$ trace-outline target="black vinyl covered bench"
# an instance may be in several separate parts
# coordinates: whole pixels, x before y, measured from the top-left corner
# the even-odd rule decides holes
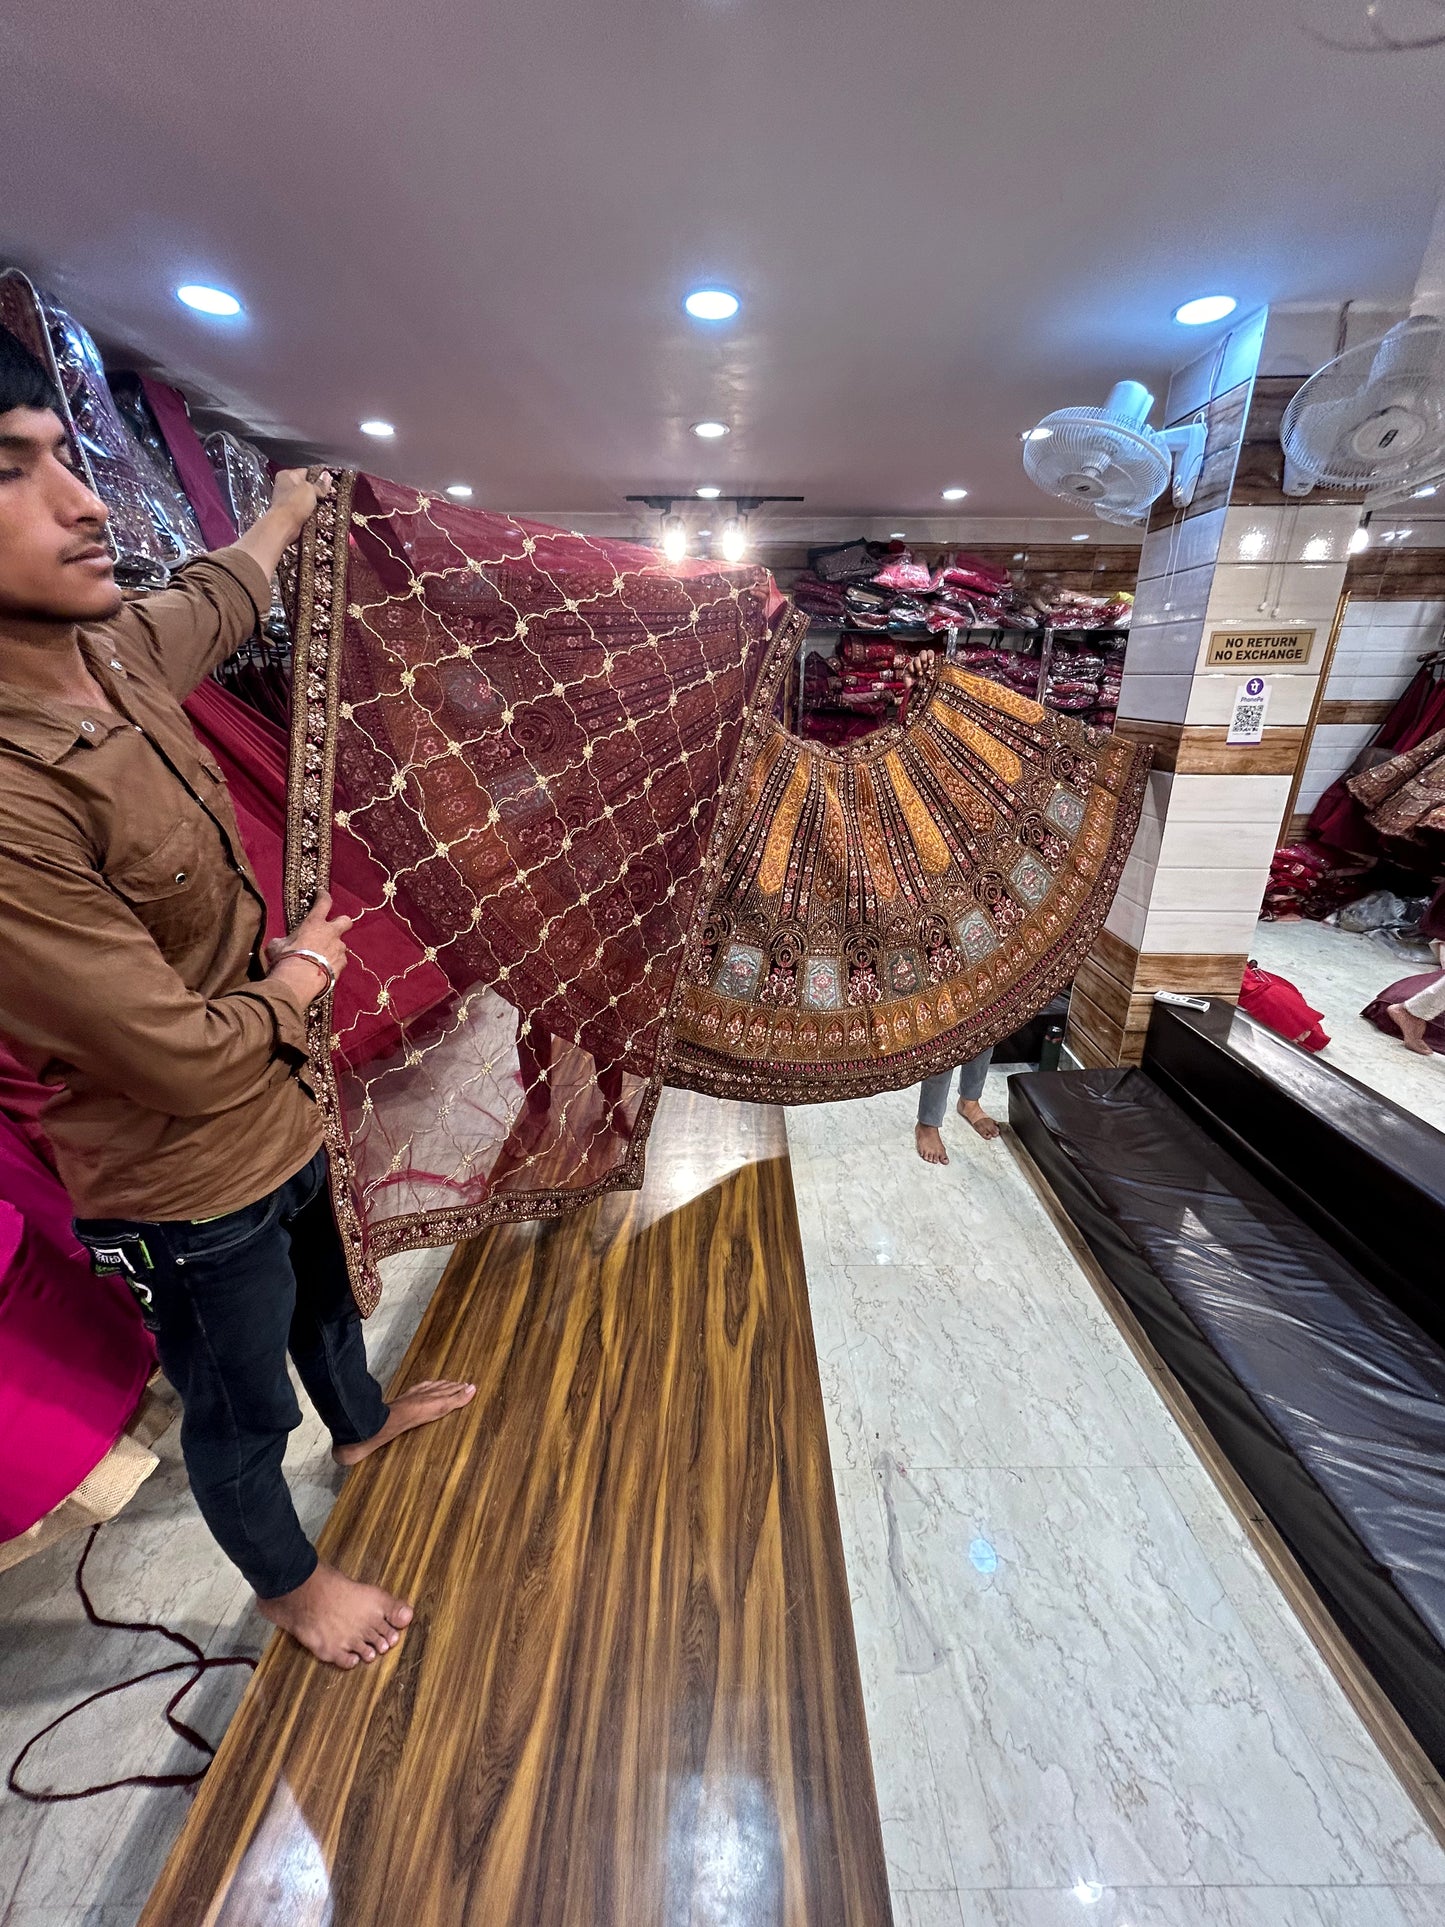
[[[1010,1080],[1010,1122],[1064,1209],[1237,1472],[1437,1770],[1445,1763],[1445,1135],[1220,1003],[1204,1014],[1155,1004],[1142,1067],[1026,1074]]]

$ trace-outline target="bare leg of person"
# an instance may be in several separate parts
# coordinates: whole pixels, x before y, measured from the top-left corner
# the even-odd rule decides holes
[[[1429,1056],[1433,1053],[1425,1040],[1426,1020],[1410,1011],[1405,1004],[1393,1004],[1387,1007],[1387,1014],[1395,1023],[1407,1048],[1417,1053]]]
[[[352,1580],[322,1561],[302,1585],[276,1598],[255,1601],[263,1617],[296,1640],[317,1658],[344,1671],[371,1662],[395,1646],[414,1615],[409,1604],[380,1588]]]
[[[400,1394],[391,1404],[387,1419],[379,1431],[364,1441],[334,1447],[332,1456],[339,1465],[351,1467],[404,1433],[432,1422],[468,1404],[475,1394],[475,1384],[456,1381],[425,1381]]]
[[[1000,1135],[1000,1128],[996,1121],[985,1111],[977,1100],[969,1099],[959,1099],[958,1112],[971,1126],[980,1137],[986,1139],[997,1139]]]

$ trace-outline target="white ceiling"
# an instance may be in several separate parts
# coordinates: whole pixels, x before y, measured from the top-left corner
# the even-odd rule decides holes
[[[630,491],[703,483],[807,496],[806,512],[936,513],[944,484],[969,486],[968,510],[987,516],[1049,513],[1019,469],[1017,433],[1051,406],[1097,399],[1123,373],[1156,382],[1200,343],[1168,319],[1180,299],[1223,288],[1245,303],[1406,297],[1445,171],[1445,51],[1367,57],[1331,52],[1311,32],[1357,23],[1365,0],[682,0],[235,0],[204,7],[191,0],[30,7],[0,26],[0,250],[39,273],[103,339],[149,359],[260,430],[427,485],[471,481],[481,502],[530,512],[609,511]],[[185,279],[231,286],[248,304],[245,325],[211,323],[177,307],[168,291]],[[707,332],[680,314],[686,288],[716,278],[744,295],[741,321]],[[688,425],[711,414],[735,425],[721,449],[698,444]],[[354,427],[375,413],[400,429],[383,453]],[[1425,0],[1382,0],[1401,23],[1440,16]]]

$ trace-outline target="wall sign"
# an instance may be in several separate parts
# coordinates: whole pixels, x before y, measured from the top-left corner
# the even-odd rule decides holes
[[[1259,744],[1263,738],[1268,699],[1268,682],[1263,676],[1253,676],[1238,687],[1226,739],[1228,744]]]
[[[1206,666],[1260,668],[1304,665],[1309,662],[1316,632],[1315,627],[1286,627],[1276,628],[1215,630],[1211,632],[1206,659]]]

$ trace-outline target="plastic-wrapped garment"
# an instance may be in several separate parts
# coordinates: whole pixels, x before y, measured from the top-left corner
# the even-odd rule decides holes
[[[165,584],[176,551],[158,527],[157,509],[148,461],[116,408],[97,347],[85,329],[15,269],[0,273],[0,321],[45,364],[63,400],[66,422],[87,479],[111,512],[106,534],[120,579],[130,586],[157,587]]]
[[[808,559],[811,569],[822,580],[829,583],[860,582],[870,579],[887,553],[886,547],[860,540],[848,544],[810,550]]]
[[[272,490],[269,468],[263,455],[253,445],[226,431],[217,431],[205,437],[204,448],[216,476],[224,501],[239,533],[249,529],[269,507]],[[266,623],[267,631],[280,639],[289,635],[284,603],[278,580],[273,580],[271,611]]]
[[[1011,592],[1012,581],[1008,568],[966,555],[959,555],[941,566],[933,578],[933,588],[958,590],[967,593],[976,592],[996,599]]]
[[[207,546],[194,510],[181,483],[166,442],[145,397],[139,377],[121,374],[111,381],[111,390],[117,407],[145,460],[156,530],[166,548],[168,564],[172,567],[206,551]]]
[[[908,550],[904,550],[901,554],[891,557],[872,579],[877,586],[908,592],[927,591],[932,585],[932,573],[926,564],[916,561]]]

